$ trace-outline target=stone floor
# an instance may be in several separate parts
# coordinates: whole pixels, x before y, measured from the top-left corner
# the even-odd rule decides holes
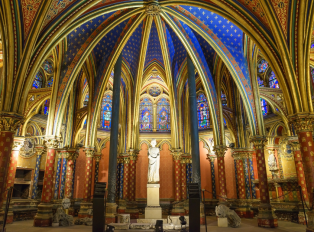
[[[267,228],[261,228],[257,227],[257,223],[256,219],[242,219],[242,225],[238,228],[217,228],[217,222],[215,217],[207,217],[208,232],[224,232],[228,231],[239,232],[265,232],[269,231],[284,232],[306,232],[306,226],[293,223],[289,222],[279,221],[279,227],[275,229]],[[41,231],[48,232],[91,232],[93,227],[87,226],[82,226],[63,227],[51,228],[53,227],[45,228],[33,227],[33,221],[24,221],[14,222],[13,224],[7,225],[7,232],[43,232]],[[205,232],[205,226],[201,226],[201,232]],[[147,230],[137,230],[143,232]],[[152,229],[147,231],[153,231]],[[137,231],[135,230],[129,230],[132,231]]]

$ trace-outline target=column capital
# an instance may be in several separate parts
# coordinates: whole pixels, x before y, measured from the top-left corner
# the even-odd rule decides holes
[[[296,131],[296,133],[303,132],[312,132],[313,130],[314,114],[312,113],[296,113],[298,114],[290,115],[289,114],[288,119],[291,125],[292,123]]]
[[[128,150],[129,158],[130,160],[135,161],[137,160],[137,157],[139,153],[139,150],[135,149],[132,149],[132,148]]]
[[[46,136],[44,140],[45,140],[45,146],[46,144],[47,148],[52,149],[57,149],[59,145],[60,141],[61,143],[61,138],[57,136]]]
[[[211,155],[207,154],[207,158],[210,162],[214,162],[217,157],[215,155]]]
[[[261,150],[259,149],[264,149],[265,144],[267,141],[266,137],[264,136],[254,136],[250,138],[250,142],[253,143],[253,144],[255,148],[256,149]]]
[[[94,157],[94,158],[96,162],[100,162],[102,155],[102,153],[100,152],[95,152]]]
[[[182,150],[180,149],[175,149],[171,150],[171,155],[172,155],[174,160],[176,161],[181,160],[182,156]]]
[[[46,153],[46,146],[42,145],[36,145],[35,147],[35,151],[37,156],[41,156],[45,151]]]
[[[24,145],[25,138],[24,136],[20,136],[18,137],[14,137],[14,140],[12,148],[13,151],[20,151],[20,150]]]
[[[222,145],[218,145],[213,147],[215,149],[213,149],[216,154],[217,158],[224,157],[225,155],[225,153],[227,149],[227,147]]]
[[[93,158],[95,153],[95,151],[94,147],[85,147],[85,149],[84,149],[86,157]]]
[[[62,154],[65,159],[70,160],[74,160],[72,161],[76,160],[79,154],[77,153],[77,149],[73,148],[64,148],[60,153]]]
[[[22,124],[24,123],[24,120],[22,115],[15,114],[10,112],[0,112],[0,132],[13,132],[15,133],[17,128]]]

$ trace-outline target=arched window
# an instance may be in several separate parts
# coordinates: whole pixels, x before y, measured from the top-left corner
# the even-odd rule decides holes
[[[279,88],[279,84],[274,72],[272,71],[271,71],[269,79],[269,87],[272,88]]]
[[[45,101],[44,108],[44,114],[47,115],[49,114],[50,100],[51,99],[49,99]]]
[[[111,127],[111,123],[112,105],[112,96],[109,94],[105,94],[105,95],[102,102],[101,111],[101,128],[106,129],[110,129]]]
[[[267,61],[265,60],[261,60],[259,64],[258,65],[258,71],[259,73],[263,73],[267,70],[268,66],[269,66]]]
[[[168,100],[164,98],[161,98],[157,103],[157,130],[160,131],[170,131],[170,104]]]
[[[140,131],[152,131],[152,127],[153,115],[152,103],[150,99],[148,98],[142,98],[140,104]]]
[[[45,71],[49,74],[52,74],[53,70],[53,65],[51,61],[47,60],[45,60],[42,66]]]
[[[89,93],[87,93],[85,97],[83,105],[86,106],[88,105],[89,99]]]
[[[209,128],[210,124],[210,118],[208,104],[206,96],[203,94],[199,94],[197,98],[198,119],[198,128],[200,129],[204,129]]]
[[[264,87],[264,81],[259,77],[257,77],[258,86],[260,87]]]
[[[35,89],[42,88],[43,83],[43,79],[44,77],[42,72],[40,70],[36,75],[34,81],[32,85],[32,89]]]
[[[227,100],[226,96],[222,90],[221,93],[221,101],[223,106],[227,106]]]
[[[261,105],[263,117],[264,115],[265,117],[268,113],[268,107],[267,102],[263,99],[259,99],[261,100]]]
[[[52,87],[53,83],[53,76],[49,78],[47,82],[47,87]]]

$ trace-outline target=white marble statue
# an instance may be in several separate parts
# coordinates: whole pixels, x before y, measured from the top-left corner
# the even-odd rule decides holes
[[[160,179],[159,176],[160,158],[160,152],[159,148],[156,147],[157,141],[156,143],[156,139],[153,139],[151,142],[152,147],[149,148],[148,153],[149,162],[148,169],[148,183],[158,183]]]
[[[269,152],[268,163],[269,169],[270,171],[274,171],[278,170],[276,158],[273,151],[271,151]]]

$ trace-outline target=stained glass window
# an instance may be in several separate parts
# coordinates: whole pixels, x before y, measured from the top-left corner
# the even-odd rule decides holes
[[[170,104],[168,100],[164,98],[161,98],[157,103],[157,130],[160,131],[170,131]]]
[[[311,45],[311,49],[314,48],[314,43],[312,44]]]
[[[103,99],[102,103],[101,112],[101,128],[106,129],[110,129],[111,127],[111,123],[112,105],[112,96],[110,94],[106,94]]]
[[[45,71],[50,74],[52,74],[53,70],[53,66],[51,61],[47,60],[45,60],[42,66]]]
[[[47,83],[47,87],[52,87],[53,83],[53,77],[50,77]]]
[[[264,73],[268,67],[269,66],[267,61],[266,60],[262,60],[262,62],[261,60],[258,66],[258,72],[260,73]]]
[[[259,87],[264,87],[264,81],[259,77],[257,77],[257,80]]]
[[[34,81],[32,85],[32,89],[35,89],[42,88],[43,80],[44,77],[43,76],[42,72],[38,71],[36,75]]]
[[[209,128],[210,124],[210,118],[208,104],[206,96],[203,94],[199,94],[197,98],[198,119],[198,128],[200,129],[204,129]]]
[[[259,99],[261,100],[261,105],[263,117],[264,115],[265,117],[268,113],[268,107],[267,102],[263,99]]]
[[[227,126],[227,123],[225,119],[223,117],[224,125],[225,126]]]
[[[274,72],[273,71],[270,73],[269,82],[269,87],[272,88],[279,88],[279,84]]]
[[[50,114],[49,113],[50,99],[49,99],[45,101],[44,108],[44,114],[46,115]]]
[[[152,131],[153,111],[153,109],[151,100],[147,98],[142,98],[140,104],[140,131]]]
[[[161,90],[158,86],[154,86],[149,89],[149,94],[154,97],[156,97],[160,95],[161,94]]]
[[[89,93],[87,93],[84,100],[84,106],[87,106],[88,105],[89,97]]]
[[[227,106],[227,100],[226,96],[222,90],[221,93],[221,101],[223,106]]]
[[[314,81],[314,68],[310,67],[311,75],[313,83]]]

